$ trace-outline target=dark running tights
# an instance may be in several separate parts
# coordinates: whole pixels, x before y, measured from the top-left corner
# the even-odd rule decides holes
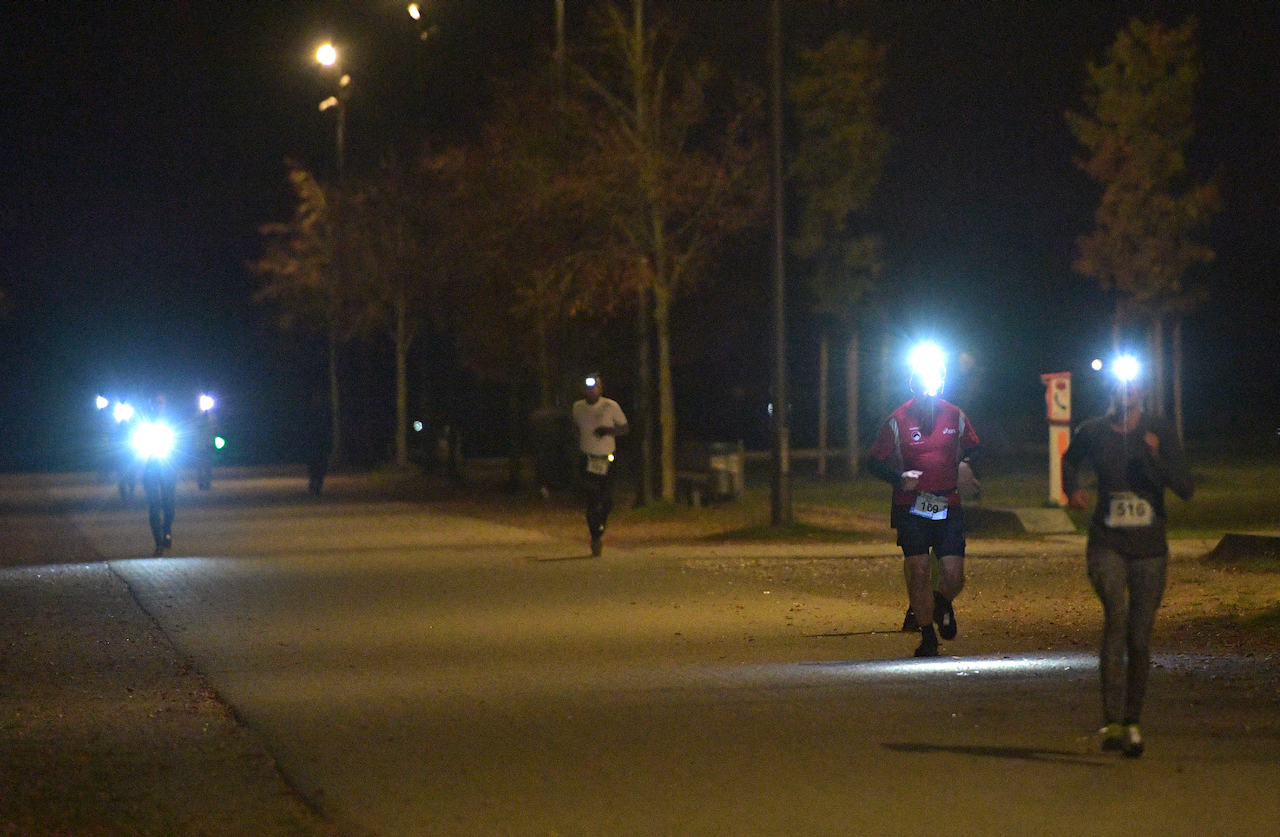
[[[1105,546],[1091,544],[1087,551],[1088,572],[1091,582],[1103,605],[1104,627],[1100,658],[1102,696],[1106,723],[1137,723],[1142,711],[1150,665],[1150,636],[1166,584],[1168,555],[1148,558],[1127,557]]]

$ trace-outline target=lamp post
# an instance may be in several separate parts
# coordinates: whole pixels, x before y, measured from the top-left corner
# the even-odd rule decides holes
[[[337,92],[319,103],[319,110],[323,112],[331,108],[336,108],[336,170],[339,183],[343,181],[344,175],[345,101],[352,80],[348,74],[340,73]],[[326,42],[317,49],[316,60],[323,66],[330,68],[338,67],[339,57],[337,50],[332,44]]]
[[[773,525],[786,525],[792,522],[789,416],[789,400],[786,361],[786,316],[784,242],[782,138],[782,61],[781,0],[771,0],[770,38],[772,189],[773,226],[774,332],[773,423],[774,470],[771,495],[771,520]]]

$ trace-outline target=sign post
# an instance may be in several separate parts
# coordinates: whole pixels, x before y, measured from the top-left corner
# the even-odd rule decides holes
[[[1046,387],[1046,402],[1049,427],[1049,477],[1048,496],[1050,505],[1067,506],[1067,498],[1062,487],[1061,461],[1070,441],[1071,401],[1071,372],[1066,372],[1041,374],[1041,381]]]

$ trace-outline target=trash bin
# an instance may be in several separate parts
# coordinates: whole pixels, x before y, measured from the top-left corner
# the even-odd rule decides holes
[[[724,442],[714,442],[709,446],[708,466],[714,477],[715,494],[717,497],[738,499],[743,495],[745,486],[744,467],[744,445],[742,440],[734,443]]]

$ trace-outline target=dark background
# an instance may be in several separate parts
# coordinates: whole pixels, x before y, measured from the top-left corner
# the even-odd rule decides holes
[[[0,100],[0,287],[7,297],[0,332],[0,470],[87,468],[95,394],[142,396],[165,388],[177,402],[208,388],[220,396],[231,462],[299,460],[299,427],[325,378],[315,345],[277,332],[268,310],[251,302],[258,280],[244,267],[258,252],[258,226],[292,211],[283,160],[292,155],[326,178],[334,168],[332,114],[316,110],[329,85],[311,55],[325,37],[339,42],[357,87],[349,108],[347,161],[354,170],[391,148],[410,156],[423,132],[464,137],[483,118],[492,75],[549,59],[553,0],[437,0],[426,5],[438,32],[424,42],[398,2],[129,3],[8,4],[0,16],[4,93]],[[871,220],[887,241],[889,302],[864,330],[864,438],[900,391],[904,344],[923,336],[977,356],[982,382],[968,407],[992,439],[1039,441],[1044,437],[1040,373],[1067,369],[1077,374],[1077,414],[1098,406],[1089,360],[1108,354],[1110,299],[1070,269],[1074,238],[1089,230],[1098,191],[1071,162],[1077,150],[1061,114],[1080,105],[1087,60],[1099,61],[1130,16],[1156,17],[1173,26],[1195,14],[1205,70],[1192,165],[1221,177],[1225,209],[1205,235],[1219,259],[1204,271],[1213,299],[1186,322],[1188,438],[1193,443],[1253,447],[1274,437],[1278,407],[1275,268],[1280,241],[1275,207],[1280,91],[1275,65],[1280,16],[1271,4],[1216,2],[793,2],[785,3],[789,43],[813,45],[842,25],[889,46],[885,119],[896,140]],[[677,314],[677,395],[683,433],[763,444],[769,372],[768,232],[740,238]],[[475,452],[496,452],[503,445],[505,394],[460,372],[447,339],[428,334],[414,350],[411,387],[420,413],[461,417]],[[650,3],[654,13],[675,8],[685,21],[686,45],[763,84],[768,0]],[[372,339],[348,352],[344,373],[355,453],[368,461],[385,456],[393,421],[390,347]],[[795,297],[791,327],[793,435],[800,446],[814,441],[816,330]],[[612,394],[631,407],[630,323],[592,350],[610,374]],[[570,34],[585,31],[589,2],[568,0]]]

